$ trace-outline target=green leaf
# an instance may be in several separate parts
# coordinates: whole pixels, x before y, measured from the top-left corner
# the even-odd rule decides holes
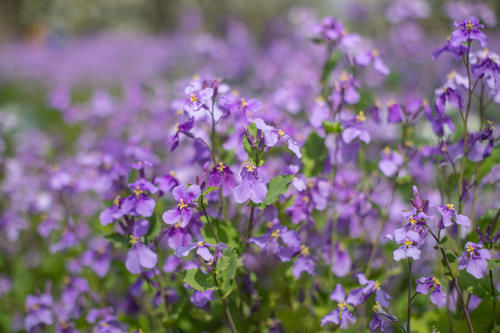
[[[245,152],[251,157],[253,154],[253,149],[246,135],[243,138],[243,144]]]
[[[303,147],[303,156],[302,161],[304,165],[304,174],[308,177],[317,176],[323,169],[324,160],[327,156],[328,151],[323,139],[317,133],[313,132],[309,134],[309,135]]]
[[[271,179],[268,185],[268,190],[264,201],[260,204],[259,208],[263,209],[268,205],[272,204],[278,200],[281,194],[282,194],[287,190],[288,186],[293,179],[295,175],[280,175]]]
[[[459,282],[462,289],[467,291],[481,298],[487,298],[491,297],[491,291],[488,277],[484,277],[480,279],[476,278],[464,270],[461,270],[459,277]]]
[[[321,77],[321,81],[324,86],[327,82],[330,75],[335,68],[341,56],[340,52],[336,52],[332,54],[332,55],[325,63],[323,69]]]
[[[500,268],[500,258],[494,258],[488,262],[488,269],[494,271]]]
[[[205,291],[210,289],[215,290],[217,289],[215,281],[213,275],[203,273],[201,270],[196,268],[197,269],[192,269],[186,270],[184,276],[183,281],[188,284],[193,288],[200,291]]]
[[[209,186],[202,194],[202,196],[205,196],[210,193],[217,190],[220,190],[220,188],[215,186]]]
[[[223,221],[215,219],[210,219],[215,233],[220,242],[222,242],[229,246],[235,246],[239,244],[238,238],[239,234],[235,227],[230,223],[226,221]],[[201,230],[202,235],[204,240],[209,243],[214,244],[218,243],[217,242],[205,221],[205,226]]]
[[[110,240],[113,244],[114,246],[119,247],[128,247],[129,243],[129,242],[128,238],[124,235],[123,235],[116,232],[105,236],[106,239]]]
[[[253,124],[249,125],[248,130],[249,134],[255,138],[257,137],[257,128],[255,124],[256,123],[251,123]]]
[[[235,277],[238,264],[238,259],[236,251],[233,249],[229,248],[224,250],[223,256],[219,261],[217,265],[217,275],[221,282],[220,287],[223,297],[227,297],[231,292],[233,288],[234,283],[233,282]]]
[[[324,130],[328,133],[338,134],[342,132],[342,128],[340,122],[336,122],[324,120],[322,123]]]
[[[492,153],[489,157],[483,160],[480,164],[476,179],[479,180],[481,179],[489,173],[493,167],[499,163],[500,163],[500,146],[497,146],[493,148]]]
[[[439,243],[441,247],[447,250],[452,251],[455,255],[458,248],[456,241],[452,238],[445,236]]]

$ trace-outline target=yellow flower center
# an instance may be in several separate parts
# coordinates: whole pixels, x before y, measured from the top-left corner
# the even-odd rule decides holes
[[[338,306],[341,311],[346,307],[346,305],[344,301],[342,301],[338,303]]]
[[[380,310],[381,308],[381,306],[379,302],[376,302],[374,306],[372,308],[373,312],[376,312]]]
[[[174,171],[170,171],[169,174],[170,176],[175,178],[176,177],[176,173]]]
[[[467,30],[470,31],[474,28],[474,24],[469,20],[467,24]]]
[[[113,204],[117,206],[119,205],[119,201],[121,197],[119,196],[121,195],[117,195],[113,201]]]
[[[278,129],[278,138],[280,138],[286,133],[280,129],[279,131]]]
[[[266,227],[270,229],[273,227],[273,222],[269,221],[266,223]]]
[[[316,96],[315,102],[319,103],[323,103],[325,102],[323,97],[322,96],[318,96],[317,98]]]
[[[307,181],[307,187],[310,188],[314,188],[315,184],[315,181],[312,179],[311,179]]]
[[[375,285],[373,286],[373,290],[375,290],[379,288],[381,284],[377,279],[375,282]]]
[[[225,169],[224,163],[220,162],[219,161],[217,169],[221,174]]]
[[[373,49],[371,52],[371,53],[373,57],[377,57],[379,55],[379,51],[377,49]]]
[[[384,153],[387,157],[388,156],[391,154],[391,150],[387,145],[384,149]]]
[[[342,71],[341,75],[340,76],[340,80],[343,81],[347,81],[349,79],[348,75],[346,71]]]
[[[454,210],[454,204],[450,204],[452,203],[448,204],[447,203],[446,207],[451,210]]]
[[[182,210],[185,208],[189,207],[188,206],[185,202],[184,204],[184,201],[181,197],[180,201],[177,206],[178,206],[179,209]]]
[[[410,217],[410,223],[413,225],[417,223],[417,222],[414,217]]]
[[[135,237],[134,235],[130,235],[130,244],[134,245],[135,244],[139,241],[139,238]]]
[[[194,103],[198,101],[198,99],[193,93],[190,98],[190,102]]]
[[[441,285],[440,280],[434,277],[433,276],[432,281],[434,285],[434,286]]]
[[[256,169],[256,165],[253,162],[249,161],[245,166],[249,172],[251,172],[255,170]]]
[[[175,126],[175,131],[177,132],[181,131],[180,130],[178,122]]]
[[[135,190],[132,192],[134,192],[136,196],[138,196],[144,192],[140,189],[139,185],[137,185]]]
[[[310,255],[310,252],[309,247],[303,244],[302,243],[301,248],[300,254],[304,256],[306,256]]]
[[[468,244],[466,247],[466,249],[468,253],[473,253],[474,251],[474,247],[473,249],[472,245]]]
[[[244,98],[241,98],[241,107],[244,107],[248,105],[248,104]]]
[[[280,229],[277,229],[273,231],[271,235],[273,238],[277,238],[278,237],[280,233]]]
[[[181,226],[181,223],[182,221],[180,218],[174,226],[178,228],[182,227]]]
[[[404,242],[405,247],[406,246],[409,246],[413,244],[413,241],[412,241],[407,238],[406,238]]]
[[[453,70],[449,73],[448,72],[447,78],[451,80],[451,79],[455,78],[456,74],[456,72],[457,71]]]
[[[345,243],[341,243],[339,244],[339,248],[341,251],[345,251],[346,249],[346,248],[344,244]]]
[[[356,120],[359,122],[363,122],[367,119],[366,118],[363,111],[359,111],[359,113],[356,117]]]
[[[196,244],[200,247],[204,245],[203,241],[200,241]]]

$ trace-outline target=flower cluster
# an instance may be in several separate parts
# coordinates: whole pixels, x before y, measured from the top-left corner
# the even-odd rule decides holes
[[[371,40],[347,29],[351,24],[332,17],[312,18],[309,10],[294,7],[287,22],[282,18],[271,27],[263,47],[256,43],[243,25],[229,21],[226,36],[211,36],[195,24],[199,19],[188,15],[182,29],[158,44],[139,44],[150,57],[130,51],[144,66],[135,69],[134,61],[103,64],[95,83],[80,69],[27,70],[35,57],[26,60],[25,71],[40,76],[48,92],[39,114],[50,120],[35,129],[9,108],[22,109],[25,101],[11,101],[0,115],[0,228],[2,232],[0,272],[0,304],[7,314],[0,314],[0,331],[117,333],[122,332],[312,332],[331,329],[414,332],[417,320],[420,330],[483,332],[498,326],[500,211],[496,199],[500,190],[500,153],[497,106],[500,102],[500,56],[487,49],[488,40],[482,16],[457,20],[448,40],[432,53],[435,35],[424,33],[427,25],[421,20],[433,15],[428,1],[393,1],[385,12],[386,40]],[[22,64],[24,51],[16,59],[9,48],[0,51],[0,73],[4,59]],[[366,10],[350,4],[351,20],[365,20]],[[82,49],[65,53],[76,68]],[[427,58],[442,62],[448,54],[455,63],[421,65]],[[29,74],[6,70],[12,83]]]

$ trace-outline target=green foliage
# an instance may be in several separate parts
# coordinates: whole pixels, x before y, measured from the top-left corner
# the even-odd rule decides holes
[[[124,248],[128,247],[129,243],[129,241],[125,235],[120,234],[116,232],[115,232],[105,236],[105,238],[112,242],[114,246],[119,247],[124,247]]]
[[[241,246],[238,238],[239,234],[235,227],[229,222],[215,219],[211,219],[211,223],[219,241],[224,243],[229,246]],[[216,244],[217,241],[211,232],[209,226],[205,223],[204,227],[200,230],[205,241],[211,244]]]
[[[303,154],[302,161],[304,165],[304,174],[308,177],[312,177],[317,175],[323,170],[325,158],[327,157],[328,151],[323,139],[317,133],[313,132],[309,134],[309,135],[304,145],[302,150]]]
[[[207,274],[203,273],[200,269],[189,269],[184,272],[183,281],[188,284],[193,288],[202,292],[210,289],[213,290],[217,289],[216,283],[213,274]]]
[[[336,121],[337,122],[324,120],[322,123],[324,129],[326,133],[329,133],[338,134],[342,132],[342,128],[340,122]]]
[[[267,206],[279,200],[280,195],[284,193],[287,190],[288,186],[292,181],[294,177],[293,175],[280,175],[271,179],[268,185],[268,191],[265,200],[260,204],[259,208],[263,209]]]
[[[490,286],[489,277],[485,277],[478,279],[473,276],[464,270],[460,271],[459,280],[460,285],[464,291],[467,291],[481,298],[489,298],[492,296]]]
[[[233,248],[229,248],[224,250],[222,258],[218,261],[216,270],[218,278],[220,282],[220,290],[224,298],[230,295],[234,285],[234,280],[236,272],[238,265],[238,257],[236,252]]]

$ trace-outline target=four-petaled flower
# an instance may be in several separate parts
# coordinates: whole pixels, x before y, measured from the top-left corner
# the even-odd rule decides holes
[[[177,203],[176,209],[168,210],[164,212],[162,218],[165,223],[170,224],[178,225],[183,228],[188,225],[191,219],[193,214],[192,209],[197,206],[194,201],[198,199],[201,194],[201,188],[197,185],[192,185],[187,189],[180,185],[173,189],[172,193]]]
[[[488,262],[491,258],[491,254],[489,250],[484,248],[482,244],[480,243],[467,242],[465,246],[465,250],[459,258],[458,261],[458,268],[461,270],[465,269],[470,274],[479,279],[485,275],[488,268]]]

